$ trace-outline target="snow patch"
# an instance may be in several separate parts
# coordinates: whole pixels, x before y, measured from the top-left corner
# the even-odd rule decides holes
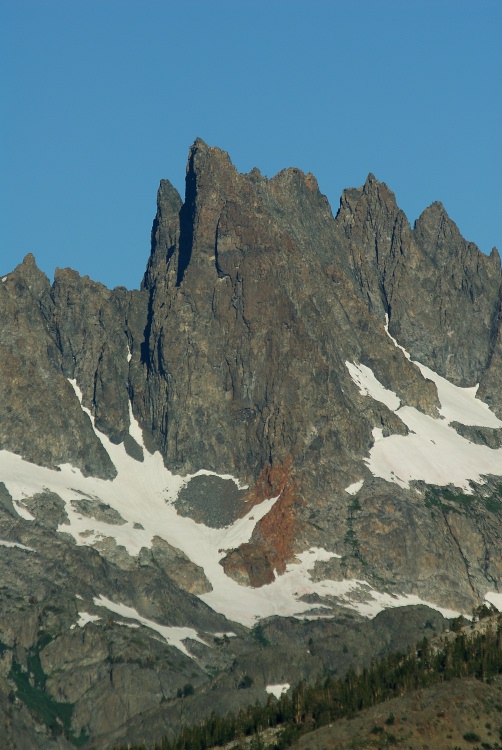
[[[411,480],[422,480],[430,484],[445,486],[451,484],[461,488],[467,494],[471,494],[470,480],[481,484],[485,475],[502,476],[502,449],[494,450],[484,446],[471,443],[460,435],[444,420],[432,418],[411,407],[401,407],[398,413],[400,418],[411,431],[407,436],[393,435],[377,440],[371,450],[369,457],[365,462],[374,475],[408,488]]]
[[[142,447],[144,448],[143,437],[143,433],[141,427],[136,419],[133,414],[131,402],[129,402],[129,421],[130,419],[129,433],[134,440]]]
[[[181,651],[190,658],[195,658],[189,652],[183,642],[184,640],[189,639],[195,640],[205,645],[208,645],[197,634],[194,629],[186,627],[181,627],[165,626],[143,617],[133,608],[123,604],[116,604],[102,595],[93,599],[96,606],[103,607],[116,614],[127,619],[135,620],[142,625],[160,634],[167,643]]]
[[[367,594],[368,598],[364,601],[354,603],[352,608],[356,610],[361,615],[372,618],[385,609],[415,605],[424,605],[439,612],[444,617],[449,619],[457,617],[462,613],[458,611],[442,607],[421,598],[415,595],[394,595],[372,589],[366,581],[360,581],[361,586],[367,587]]]
[[[290,688],[290,683],[283,683],[285,684],[267,685],[265,689],[267,693],[273,695],[278,699],[280,698],[282,694],[286,693]]]
[[[412,360],[410,354],[391,335],[388,328],[389,322],[387,313],[385,319],[385,331],[396,347],[402,351],[406,358],[419,368],[424,378],[431,380],[436,385],[441,406],[440,413],[448,423],[455,421],[468,426],[481,426],[493,428],[502,428],[502,421],[489,409],[488,405],[476,398],[479,385],[464,388],[456,386],[426,366],[415,360]]]
[[[346,361],[345,364],[350,374],[352,379],[358,387],[361,395],[370,396],[374,399],[386,405],[390,410],[395,411],[399,408],[401,402],[396,394],[383,386],[378,380],[371,369],[365,365],[352,363]]]
[[[78,619],[77,623],[72,625],[69,629],[73,629],[77,626],[83,628],[87,623],[99,621],[102,618],[98,615],[94,615],[86,612],[78,612],[79,619]]]
[[[323,607],[322,597],[334,598],[340,604],[371,618],[385,607],[421,603],[443,611],[433,604],[408,597],[395,598],[372,590],[364,580],[313,580],[310,574],[317,562],[325,562],[341,556],[331,551],[314,547],[299,554],[287,565],[285,573],[269,584],[258,588],[248,588],[227,577],[220,562],[227,552],[249,540],[255,526],[271,509],[278,498],[271,498],[250,509],[247,514],[230,526],[222,529],[213,529],[178,514],[172,502],[186,479],[172,474],[165,468],[160,454],[145,454],[145,461],[140,464],[129,457],[122,446],[115,446],[101,436],[119,473],[113,481],[84,476],[71,465],[61,465],[60,472],[28,463],[16,454],[0,450],[0,476],[14,500],[33,495],[43,487],[55,493],[65,501],[65,508],[70,523],[61,525],[58,530],[73,535],[78,544],[90,546],[101,539],[112,538],[132,555],[137,555],[142,547],[150,547],[154,536],[159,536],[185,553],[190,560],[203,568],[213,590],[198,597],[216,611],[235,621],[250,627],[263,618],[275,615],[284,616],[309,617]],[[83,497],[98,499],[118,511],[126,523],[119,526],[83,517],[74,510],[70,500]],[[179,648],[183,639],[197,634],[191,628],[174,631],[142,618],[135,610],[111,602],[101,596],[99,606],[106,606],[120,616],[136,620],[155,630]],[[321,596],[321,605],[307,603],[301,598],[313,594]],[[141,523],[143,528],[135,528],[134,523]]]
[[[6,281],[8,277],[7,276],[3,276],[5,277],[2,277],[1,281],[4,282]]]
[[[35,516],[33,516],[27,508],[22,504],[13,500],[13,504],[14,508],[20,517],[27,521],[31,521],[35,520]],[[29,496],[28,494],[24,496]],[[34,494],[36,493],[31,493]]]
[[[485,600],[491,604],[500,612],[502,612],[502,593],[494,592],[487,592],[485,596]]]
[[[431,484],[443,486],[451,484],[460,487],[467,494],[473,493],[469,482],[482,483],[485,475],[502,475],[502,449],[495,450],[486,446],[474,444],[461,436],[449,425],[452,420],[463,424],[493,427],[502,426],[502,422],[481,402],[475,399],[476,388],[458,388],[418,363],[423,375],[436,383],[441,404],[441,418],[435,419],[410,406],[401,406],[397,395],[382,386],[368,366],[346,363],[350,374],[362,393],[385,404],[396,413],[409,430],[409,434],[405,436],[397,435],[384,436],[381,428],[373,428],[374,444],[365,462],[373,475],[395,483],[404,488],[409,488],[410,481],[421,480]]]
[[[1,540],[0,538],[0,546],[2,546],[10,548],[16,548],[27,551],[31,552],[35,552],[36,550],[20,543],[7,541],[8,540]]]
[[[401,350],[406,358],[411,361],[411,357],[405,348],[400,345],[394,337],[390,334],[389,329],[389,318],[387,313],[385,313],[385,322],[384,327],[385,331],[388,336],[392,341],[394,343],[395,347]]]
[[[441,403],[440,414],[448,423],[455,421],[465,425],[498,428],[502,428],[502,421],[489,409],[488,405],[475,397],[480,385],[463,388],[456,386],[421,363],[414,361],[425,378],[433,381],[437,388],[439,399]]]
[[[68,378],[68,381],[72,386],[78,399],[82,409],[89,417],[94,427],[95,423],[94,418],[91,412],[88,408],[83,405],[83,395],[81,390],[77,383],[77,380]]]
[[[364,483],[364,479],[362,479],[345,488],[345,492],[346,492],[351,495],[354,495],[358,493],[362,487]]]

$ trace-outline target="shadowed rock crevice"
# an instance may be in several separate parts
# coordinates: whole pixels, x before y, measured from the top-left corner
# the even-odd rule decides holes
[[[194,162],[196,151],[195,145],[191,150],[186,178],[185,201],[180,211],[180,231],[178,255],[178,262],[176,282],[176,287],[180,286],[190,262],[192,254],[194,239],[194,223],[196,212],[197,188],[197,178],[194,167]]]

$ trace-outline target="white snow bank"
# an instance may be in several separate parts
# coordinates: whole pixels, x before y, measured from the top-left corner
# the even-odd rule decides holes
[[[488,405],[476,398],[479,385],[463,388],[456,386],[426,366],[415,360],[412,360],[410,355],[390,334],[388,328],[388,317],[386,313],[385,331],[396,347],[401,350],[408,359],[419,368],[424,378],[432,380],[436,385],[441,406],[440,413],[448,423],[455,421],[465,425],[498,428],[502,427],[502,421],[489,409]]]
[[[165,626],[143,617],[133,608],[123,604],[118,604],[114,603],[102,595],[99,597],[94,597],[93,601],[98,606],[103,607],[116,614],[127,619],[131,619],[136,621],[142,625],[158,633],[168,644],[177,648],[190,658],[194,658],[189,652],[183,642],[186,639],[191,639],[207,645],[208,644],[199,637],[194,629],[186,627],[181,627]]]
[[[345,488],[345,492],[346,492],[351,495],[353,495],[357,494],[362,487],[364,483],[364,482],[363,478],[361,480],[354,483]]]
[[[73,624],[69,629],[73,629],[77,626],[83,628],[87,623],[99,621],[101,619],[99,615],[95,615],[85,612],[78,612],[79,618],[76,624]]]
[[[145,449],[143,463],[128,456],[123,445],[114,445],[105,435],[95,430],[118,472],[114,480],[85,477],[72,465],[62,465],[57,471],[34,465],[7,451],[0,451],[0,477],[15,502],[28,517],[28,511],[19,503],[46,488],[63,499],[69,523],[60,525],[59,531],[71,534],[80,545],[92,546],[104,539],[112,539],[134,556],[144,547],[151,547],[153,538],[158,536],[187,555],[191,561],[202,568],[212,587],[211,591],[199,597],[215,610],[237,622],[251,626],[261,619],[273,615],[307,617],[318,611],[324,596],[334,597],[339,604],[371,617],[385,607],[415,603],[410,597],[396,598],[373,591],[366,582],[355,580],[313,580],[311,574],[316,562],[324,562],[341,556],[321,548],[313,548],[303,552],[287,565],[286,572],[271,583],[260,588],[243,587],[226,575],[220,562],[229,551],[248,541],[257,523],[271,510],[279,498],[270,498],[251,508],[245,516],[224,529],[215,529],[178,514],[174,503],[180,490],[193,476],[212,475],[233,480],[238,488],[244,488],[237,479],[227,474],[220,475],[203,470],[187,477],[176,475],[167,470],[159,453],[151,454]],[[191,628],[171,629],[148,620],[134,610],[100,597],[100,604],[123,616],[150,627],[184,652],[183,639],[197,634]],[[71,501],[84,497],[97,500],[115,509],[126,522],[121,525],[106,523],[84,516],[76,510]],[[375,378],[363,371],[365,387],[375,389],[389,404],[399,402],[395,394],[393,401]],[[143,448],[142,432],[131,411],[131,434]],[[301,600],[305,595],[318,594],[321,603],[313,605]],[[396,457],[390,457],[390,469],[384,461],[386,471],[392,472]],[[373,447],[387,446],[389,438],[382,438]],[[73,382],[76,394],[82,400],[77,384]],[[416,599],[417,603],[436,605]]]
[[[296,556],[297,561],[287,565],[286,572],[271,583],[262,587],[251,589],[240,586],[236,590],[229,579],[227,591],[221,589],[216,597],[213,591],[200,597],[210,606],[232,619],[250,627],[258,620],[275,615],[312,618],[312,609],[318,610],[329,607],[333,599],[340,605],[353,610],[366,617],[373,617],[384,609],[415,604],[424,604],[440,612],[446,617],[458,616],[458,612],[440,607],[435,604],[410,595],[394,596],[376,591],[365,580],[347,579],[336,581],[330,579],[313,580],[310,574],[317,561],[327,561],[341,556],[320,548],[312,548]],[[320,602],[315,604],[304,602],[301,597],[316,594],[320,597]],[[324,596],[329,598],[325,604],[321,601]],[[314,617],[323,616],[315,613]]]
[[[360,586],[367,589],[368,600],[354,603],[353,609],[367,617],[372,618],[385,609],[415,605],[424,605],[439,612],[446,618],[454,618],[462,614],[458,611],[439,606],[415,595],[393,595],[372,589],[366,581],[359,581]]]
[[[278,700],[282,694],[286,693],[290,688],[290,683],[283,683],[285,684],[267,685],[265,689],[268,694],[273,694]]]
[[[433,381],[436,385],[441,406],[440,413],[448,423],[455,421],[464,425],[468,425],[495,428],[502,428],[502,423],[484,402],[475,397],[480,385],[464,388],[456,386],[421,363],[413,361],[419,368],[425,378]]]
[[[31,521],[35,520],[35,516],[33,516],[27,508],[22,504],[13,500],[13,504],[14,508],[20,517],[26,520]]]
[[[403,487],[408,487],[411,480],[422,480],[428,483],[443,486],[451,484],[461,488],[467,495],[472,492],[469,482],[482,483],[485,475],[502,475],[502,449],[494,450],[485,446],[474,444],[462,437],[444,420],[436,420],[411,407],[403,407],[397,412],[400,419],[407,425],[411,432],[406,436],[394,435],[378,440],[374,445],[366,462],[369,468],[374,475],[396,483]]]
[[[139,445],[143,446],[143,435],[142,430],[138,422],[134,417],[131,404],[129,401],[129,416],[130,422],[129,433],[134,440],[139,443]]]
[[[0,546],[2,546],[10,548],[19,548],[19,549],[31,552],[36,552],[33,548],[26,546],[20,543],[7,541],[8,540],[1,540],[0,538]]]
[[[365,463],[373,474],[408,489],[410,481],[419,480],[432,484],[444,486],[450,484],[462,488],[465,493],[472,493],[469,482],[482,483],[485,475],[502,476],[502,449],[494,450],[486,446],[474,444],[461,436],[449,425],[450,421],[494,427],[502,424],[486,405],[475,399],[475,388],[459,388],[420,365],[426,377],[433,376],[438,388],[442,418],[434,419],[409,406],[399,407],[398,396],[382,386],[369,368],[362,365],[346,363],[353,380],[366,395],[389,406],[394,405],[393,410],[410,430],[407,436],[395,435],[384,437],[381,428],[374,428],[373,435],[375,442]]]
[[[400,400],[396,394],[383,386],[378,380],[370,368],[362,364],[357,365],[346,361],[345,364],[350,374],[352,379],[358,387],[361,395],[370,396],[374,399],[386,405],[390,410],[394,411],[398,409],[400,405]]]
[[[502,612],[502,593],[494,592],[487,592],[485,596],[485,600],[490,603],[500,612]]]

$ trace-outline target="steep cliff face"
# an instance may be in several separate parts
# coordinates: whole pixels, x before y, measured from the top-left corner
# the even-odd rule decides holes
[[[87,278],[83,279],[70,269],[58,269],[50,292],[54,313],[49,321],[50,331],[56,340],[60,355],[60,368],[66,377],[77,381],[83,395],[83,405],[91,410],[96,420],[96,427],[107,435],[116,443],[123,442],[129,428],[129,404],[131,388],[129,374],[132,352],[141,347],[146,320],[145,301],[140,293],[118,288],[111,291]]]
[[[389,189],[370,175],[363,188],[344,191],[336,221],[341,244],[348,248],[348,258],[358,289],[370,308],[381,314],[389,314],[389,330],[414,358],[460,386],[472,386],[479,382],[491,360],[498,332],[498,319],[501,290],[500,257],[495,249],[488,258],[472,243],[466,242],[440,202],[434,203],[422,213],[412,230]]]
[[[411,429],[398,410],[405,406],[437,419],[440,405],[436,387],[394,342],[392,336],[419,361],[463,387],[481,380],[481,393],[495,409],[500,408],[500,264],[496,250],[489,258],[464,241],[440,204],[433,204],[411,228],[389,189],[370,175],[362,188],[345,190],[335,219],[313,176],[288,168],[269,181],[257,171],[239,175],[226,153],[197,140],[189,152],[184,203],[168,181],[161,182],[152,234],[152,250],[140,293],[108,289],[69,270],[58,271],[51,287],[30,256],[1,286],[4,317],[13,323],[4,328],[2,447],[48,467],[70,462],[89,474],[112,478],[117,472],[67,380],[74,380],[98,430],[140,460],[143,451],[130,433],[130,409],[139,420],[147,447],[160,450],[168,469],[185,474],[205,470],[234,475],[252,488],[225,505],[227,518],[235,520],[256,497],[263,498],[263,477],[270,496],[282,495],[271,516],[258,524],[248,544],[227,557],[225,570],[246,584],[262,585],[283,571],[295,552],[310,544],[349,551],[355,523],[366,529],[395,500],[409,519],[400,528],[409,549],[416,538],[416,524],[427,524],[405,482],[379,484],[386,475],[366,468],[378,437],[407,436]],[[373,574],[411,585],[425,564],[420,555],[413,560],[385,553],[393,532],[387,528],[381,545],[369,539],[365,554],[347,555],[348,572],[363,574],[362,561],[370,560]],[[395,393],[399,407],[366,392],[349,367],[368,367],[381,385]],[[428,530],[433,553],[426,564],[433,579],[443,577],[443,520]],[[346,487],[363,478],[365,504],[356,521],[347,510]],[[215,489],[207,490],[207,503],[216,507],[224,503]],[[465,597],[472,595],[472,583],[463,573]],[[484,533],[488,550],[495,541]]]
[[[370,359],[385,380],[390,358],[397,379],[408,382],[402,398],[426,411],[435,411],[435,390],[419,376],[386,336],[383,324],[357,298],[329,206],[312,176],[290,169],[268,181],[255,170],[248,175],[238,174],[225,153],[197,141],[191,152],[187,174],[187,195],[182,210],[172,188],[165,182],[160,186],[152,254],[143,286],[150,291],[150,319],[148,331],[146,365],[149,396],[144,403],[142,415],[152,414],[152,433],[158,437],[168,464],[187,470],[204,466],[230,470],[255,480],[263,465],[281,463],[288,457],[308,461],[308,450],[323,454],[322,445],[343,464],[344,452],[365,451],[371,442],[371,423],[353,404],[358,395],[344,365],[345,359]]]
[[[390,318],[389,331],[419,360],[461,385],[472,385],[486,369],[493,345],[500,292],[500,265],[465,242],[439,206],[426,210],[413,231],[388,188],[370,175],[363,188],[345,191],[335,220],[313,177],[292,168],[267,181],[256,169],[247,175],[238,174],[226,154],[197,140],[190,152],[184,205],[168,182],[161,182],[150,259],[143,286],[150,294],[150,314],[144,353],[147,387],[135,407],[165,456],[166,464],[184,472],[204,467],[232,473],[253,484],[264,469],[278,476],[288,466],[290,498],[277,525],[286,529],[279,542],[259,524],[249,545],[228,558],[227,571],[255,586],[273,579],[273,569],[281,571],[300,540],[341,548],[349,533],[345,490],[374,443],[373,429],[382,429],[385,435],[408,433],[401,419],[380,401],[362,398],[344,363],[359,362],[369,366],[383,385],[395,391],[402,403],[437,417],[437,391],[385,333],[385,314]],[[442,525],[433,524],[429,532],[439,575],[443,575],[439,552],[443,545]],[[367,552],[381,577],[388,569],[390,556],[382,551],[392,540],[386,535],[380,553]],[[406,544],[412,547],[416,532],[413,521],[401,525]],[[415,517],[414,500],[402,489],[399,494],[411,519]],[[417,579],[424,564],[420,554],[405,575]],[[382,513],[394,491],[388,487],[373,513]],[[401,578],[403,558],[391,565],[393,577]],[[373,479],[366,475],[365,493],[374,500]],[[361,574],[359,559],[351,562]]]
[[[110,290],[68,269],[57,271],[52,286],[30,256],[0,283],[0,560],[10,592],[0,635],[0,704],[21,671],[40,658],[52,699],[74,704],[73,732],[88,731],[102,747],[105,738],[141,737],[149,711],[159,735],[166,720],[159,702],[172,719],[188,676],[202,689],[194,701],[194,717],[212,708],[204,692],[216,673],[237,670],[238,654],[257,654],[245,627],[271,615],[354,612],[368,616],[387,606],[420,601],[467,612],[488,593],[502,590],[502,420],[502,379],[501,268],[496,250],[488,257],[462,238],[440,203],[427,208],[412,229],[390,190],[371,174],[363,187],[344,191],[336,218],[312,175],[291,168],[268,180],[257,170],[239,175],[226,153],[197,140],[189,152],[184,201],[166,179],[160,183],[150,257],[140,291]],[[302,638],[293,664],[262,657],[272,684],[318,668],[305,661]],[[242,706],[237,671],[224,684],[229,705]],[[29,616],[15,603],[29,596],[31,581],[39,580]],[[141,648],[127,636],[124,619],[141,627]],[[102,696],[107,708],[93,714],[91,708]],[[239,633],[233,645],[221,638],[226,631]],[[166,642],[149,643],[152,627]],[[142,684],[140,697],[130,685]]]
[[[0,286],[0,304],[2,324],[0,335],[0,447],[21,455],[31,462],[53,467],[63,463],[71,463],[87,474],[113,478],[115,470],[108,455],[94,433],[89,418],[83,412],[72,388],[62,372],[60,349],[50,323],[58,315],[51,293],[49,281],[36,266],[33,256],[28,255],[25,260]]]

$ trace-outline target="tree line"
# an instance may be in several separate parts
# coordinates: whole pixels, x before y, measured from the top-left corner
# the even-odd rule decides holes
[[[284,694],[278,699],[270,695],[265,705],[256,704],[236,713],[230,712],[223,716],[213,714],[195,726],[183,728],[176,738],[165,737],[153,745],[122,746],[116,750],[203,750],[252,737],[251,750],[260,750],[264,746],[259,738],[260,732],[278,726],[280,730],[269,750],[283,750],[295,742],[300,735],[379,703],[415,690],[448,680],[473,676],[484,681],[502,672],[502,615],[483,632],[467,633],[463,631],[450,638],[445,638],[439,647],[424,637],[408,654],[395,653],[374,661],[369,667],[357,672],[351,668],[342,679],[330,675],[312,685],[301,682],[288,694]]]

